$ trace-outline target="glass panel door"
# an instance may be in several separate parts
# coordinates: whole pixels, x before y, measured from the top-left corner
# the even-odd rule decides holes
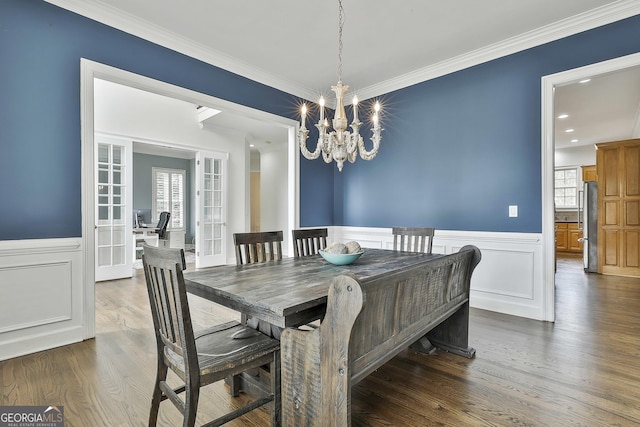
[[[96,240],[96,281],[111,280],[132,276],[133,265],[132,232],[132,164],[131,141],[105,137],[96,136],[96,182],[96,216],[95,220]]]
[[[196,157],[196,172],[198,177],[196,188],[197,211],[196,264],[196,268],[226,264],[226,222],[227,154],[221,153],[211,153],[199,152]]]

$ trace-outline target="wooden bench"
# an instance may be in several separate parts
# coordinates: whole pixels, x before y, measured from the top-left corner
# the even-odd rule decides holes
[[[476,351],[468,347],[469,294],[471,274],[481,258],[480,250],[474,246],[465,246],[458,252],[389,273],[379,275],[360,281],[350,275],[342,275],[335,278],[329,290],[326,314],[319,328],[309,331],[286,328],[281,335],[282,395],[282,421],[284,427],[321,426],[351,426],[351,387],[410,345],[420,351],[430,352],[431,345],[469,357],[474,357]]]

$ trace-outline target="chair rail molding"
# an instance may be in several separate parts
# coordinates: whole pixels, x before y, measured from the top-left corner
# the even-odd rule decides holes
[[[82,259],[83,255],[81,238],[66,238],[64,239],[42,239],[11,241],[0,241],[0,332],[0,360],[3,360],[72,343],[82,341],[85,337],[82,302],[84,297],[84,289],[82,277]]]
[[[543,280],[543,250],[542,233],[514,233],[440,230],[436,228],[433,245],[433,253],[450,254],[456,252],[465,245],[475,245],[482,251],[482,260],[474,272],[471,285],[470,302],[471,307],[538,320],[554,321],[546,315]],[[391,228],[378,228],[335,226],[330,228],[329,242],[339,241],[344,242],[352,240],[358,241],[363,248],[368,248],[393,249],[393,237]]]

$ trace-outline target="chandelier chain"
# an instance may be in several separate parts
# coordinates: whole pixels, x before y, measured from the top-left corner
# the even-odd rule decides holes
[[[338,34],[338,70],[337,74],[339,83],[343,80],[341,78],[342,76],[342,54],[343,44],[342,39],[344,20],[344,11],[343,6],[341,0],[339,0],[339,14],[338,25],[339,29]]]

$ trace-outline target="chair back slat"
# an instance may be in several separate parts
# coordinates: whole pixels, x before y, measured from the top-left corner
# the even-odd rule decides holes
[[[142,259],[143,263],[156,337],[158,345],[158,351],[164,351],[164,345],[180,356],[185,357],[185,366],[193,364],[195,360],[187,360],[188,348],[195,348],[195,344],[183,275],[183,270],[186,265],[184,261],[184,251],[180,249],[162,249],[145,245]]]
[[[318,253],[318,251],[327,247],[327,238],[328,232],[327,228],[317,228],[313,229],[302,229],[292,230],[292,234],[294,247],[294,257],[300,257],[314,255]]]
[[[236,250],[236,261],[238,265],[255,263],[273,261],[282,259],[282,251],[283,231],[271,231],[267,232],[234,233],[234,242]]]
[[[164,308],[161,312],[164,318],[164,322],[166,326],[161,335],[164,343],[175,352],[182,355],[184,342],[180,330],[180,325],[184,323],[184,317],[182,319],[180,307],[181,302],[175,296],[179,291],[176,286],[173,271],[168,276],[166,271],[161,270],[159,274],[162,279],[162,285],[159,290],[162,294]]]
[[[166,281],[163,271],[152,265],[146,265],[152,276],[151,282],[153,294],[149,296],[154,298],[157,309],[157,315],[159,319],[159,333],[164,343],[173,345],[179,341],[179,337],[175,337],[177,333],[175,320],[177,316],[173,294],[173,289],[168,287]]]
[[[393,244],[394,250],[414,252],[420,252],[432,254],[433,240],[435,228],[415,227],[392,227],[392,233],[394,237],[394,242]]]

